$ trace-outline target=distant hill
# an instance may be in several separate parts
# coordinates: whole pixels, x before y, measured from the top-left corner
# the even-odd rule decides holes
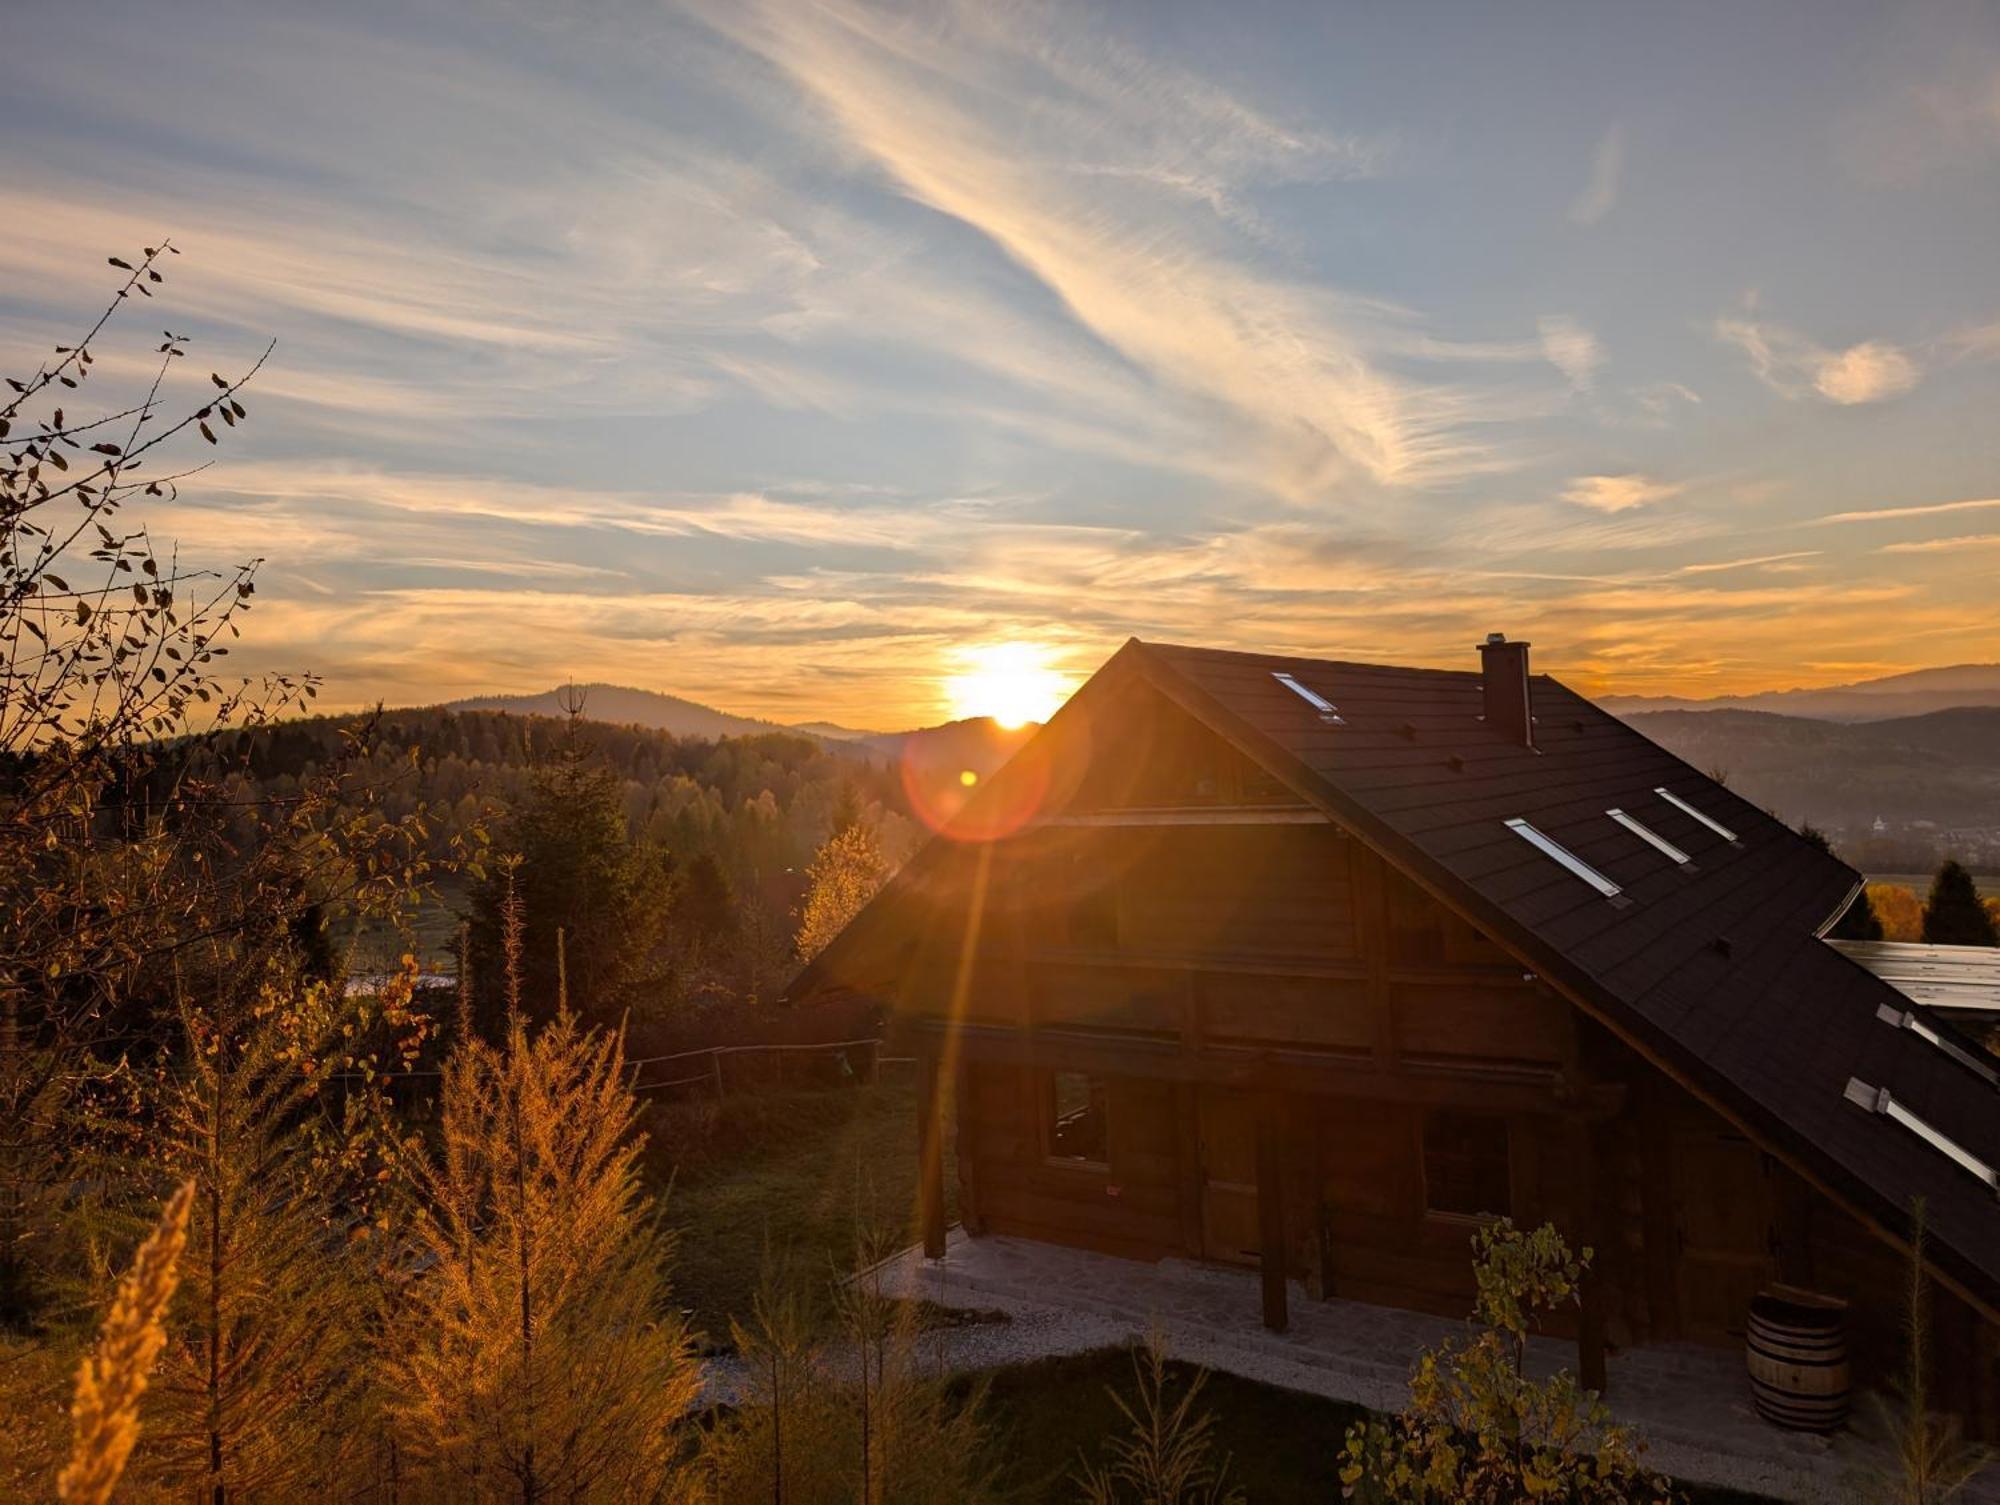
[[[1722,710],[1766,711],[1793,717],[1852,722],[1905,718],[1957,707],[2000,706],[2000,664],[1971,664],[1918,670],[1837,687],[1772,691],[1749,695],[1706,698],[1617,695],[1598,697],[1598,704],[1614,714],[1625,716],[1672,710],[1707,712]]]
[[[442,710],[496,710],[510,714],[561,717],[565,714],[569,695],[582,695],[584,717],[594,721],[664,731],[678,737],[716,738],[767,734],[776,731],[788,731],[832,740],[855,741],[873,734],[822,722],[794,726],[732,714],[671,694],[601,683],[558,688],[535,694],[473,697],[445,704]]]
[[[1850,862],[1885,870],[1907,859],[1920,870],[1948,851],[1990,869],[2000,868],[2000,706],[1972,706],[1880,720],[1846,722],[1747,710],[1672,710],[1623,714],[1623,720],[1704,772],[1721,772],[1732,789],[1794,824],[1807,820],[1834,836]]]
[[[789,732],[840,745],[836,749],[891,762],[910,752],[929,766],[973,771],[982,778],[1012,755],[1039,728],[1036,723],[1009,730],[988,718],[971,718],[894,733],[861,730],[826,721],[786,724],[732,714],[671,694],[594,682],[532,694],[471,697],[439,707],[448,711],[495,711],[514,715],[562,717],[572,696],[582,696],[584,717],[591,721],[667,732],[674,736],[712,739]]]

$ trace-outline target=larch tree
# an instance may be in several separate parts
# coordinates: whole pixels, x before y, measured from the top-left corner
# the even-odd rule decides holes
[[[220,1505],[236,1500],[340,1493],[350,1482],[364,1438],[371,1334],[379,1314],[386,1240],[372,1217],[390,1143],[370,1135],[367,1117],[386,1108],[382,1055],[364,1045],[376,1034],[362,1004],[314,983],[302,983],[273,966],[271,975],[246,981],[237,993],[180,999],[181,1049],[153,1086],[147,1154],[168,1176],[194,1184],[185,1256],[148,1426],[132,1468],[143,1481]],[[383,996],[395,1029],[419,1028],[407,1008],[412,970]]]
[[[587,1030],[566,1010],[536,1031],[515,1011],[498,1045],[473,1037],[457,1044],[444,1073],[439,1146],[411,1162],[415,1206],[408,1280],[389,1331],[383,1378],[411,1475],[441,1498],[480,1501],[679,1501],[689,1487],[681,1422],[695,1401],[700,1377],[667,1285],[668,1247],[639,1180],[636,1100],[627,1089],[622,1039],[614,1033]]]

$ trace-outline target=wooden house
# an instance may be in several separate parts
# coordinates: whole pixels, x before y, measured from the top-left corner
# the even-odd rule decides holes
[[[1493,637],[1465,671],[1414,669],[1128,642],[932,839],[792,986],[795,1002],[841,993],[878,996],[924,1065],[925,1246],[943,1253],[941,1102],[955,1103],[958,1204],[965,1227],[1153,1259],[1170,1255],[1260,1268],[1265,1324],[1285,1326],[1288,1277],[1310,1293],[1462,1315],[1472,1303],[1469,1233],[1483,1218],[1552,1221],[1597,1258],[1574,1324],[1583,1378],[1601,1387],[1606,1347],[1679,1341],[1740,1345],[1752,1293],[1776,1279],[1847,1299],[1857,1384],[1880,1383],[1896,1365],[1913,1196],[1924,1198],[1941,1399],[1989,1437],[2000,1429],[2000,1097],[1991,1060],[1946,1022],[1821,939],[1861,887],[1856,872],[1529,664],[1526,644]]]

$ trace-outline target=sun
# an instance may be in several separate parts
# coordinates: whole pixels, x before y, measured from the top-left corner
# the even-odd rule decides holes
[[[1007,730],[1046,720],[1066,699],[1070,689],[1068,677],[1051,667],[1049,650],[1032,643],[1011,642],[983,645],[960,650],[960,669],[946,679],[945,687],[953,719],[986,716]]]

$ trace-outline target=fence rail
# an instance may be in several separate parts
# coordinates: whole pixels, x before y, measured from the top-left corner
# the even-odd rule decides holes
[[[787,1083],[786,1061],[801,1056],[829,1058],[827,1069],[846,1079],[861,1083],[876,1082],[882,1061],[880,1037],[832,1042],[750,1044],[718,1046],[650,1058],[634,1065],[666,1066],[672,1063],[706,1061],[707,1069],[696,1074],[670,1077],[659,1081],[633,1082],[633,1091],[664,1091],[706,1085],[718,1100],[729,1095],[730,1074],[724,1063],[746,1057],[765,1057],[775,1062],[776,1086],[781,1090]],[[801,1074],[796,1067],[791,1074],[794,1080]]]

